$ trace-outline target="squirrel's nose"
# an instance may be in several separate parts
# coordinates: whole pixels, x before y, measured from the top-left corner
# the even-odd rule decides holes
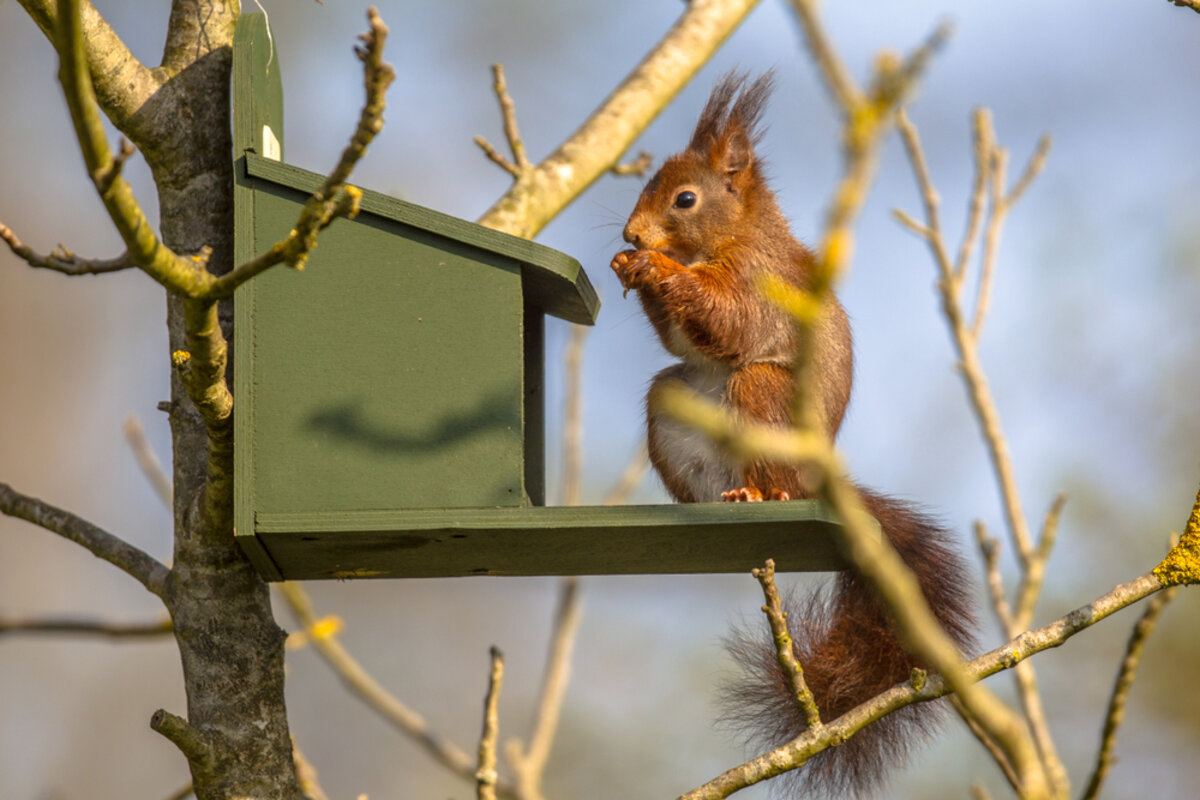
[[[643,249],[640,233],[635,226],[633,218],[623,227],[623,235],[624,241],[632,245],[637,249]]]

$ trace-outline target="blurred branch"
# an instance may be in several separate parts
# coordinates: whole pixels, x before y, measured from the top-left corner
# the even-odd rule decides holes
[[[301,584],[294,582],[285,582],[276,584],[293,613],[304,628],[313,647],[354,695],[403,733],[410,737],[435,760],[465,780],[475,781],[476,766],[472,758],[463,750],[431,729],[427,721],[380,685],[350,653],[338,639],[335,631],[327,627],[317,627],[320,621],[313,607],[310,597]],[[497,790],[500,795],[511,798],[515,796],[511,785],[502,781],[497,784]]]
[[[603,505],[621,505],[626,503],[629,497],[641,482],[649,468],[648,443],[644,437],[639,444],[623,472],[616,482],[610,489],[602,501]]]
[[[843,741],[866,725],[891,712],[917,702],[926,702],[943,696],[953,691],[945,676],[930,673],[924,680],[899,684],[826,724],[822,732],[807,731],[784,745],[727,771],[699,788],[680,796],[678,800],[716,800],[796,767],[818,752]],[[1040,628],[1026,632],[1001,646],[979,656],[963,665],[963,672],[969,681],[978,681],[1016,665],[1044,650],[1062,645],[1073,636],[1118,611],[1165,588],[1151,572],[1114,588],[1095,600]],[[1025,783],[1022,788],[1031,796],[1036,796]]]
[[[194,795],[194,788],[193,783],[190,781],[165,799],[166,800],[185,800],[186,798]]]
[[[503,65],[497,63],[492,65],[493,81],[493,88],[499,103],[505,135],[513,157],[513,162],[501,154],[482,136],[476,136],[474,140],[490,159],[508,172],[515,178],[519,178],[532,167],[528,159],[523,142],[520,137],[515,112],[515,105],[508,91]]]
[[[675,25],[591,116],[548,158],[524,171],[505,194],[477,221],[482,225],[530,239],[599,177],[612,169],[646,127],[678,93],[755,6],[758,0],[691,0]]]
[[[293,735],[292,740],[292,755],[295,766],[298,786],[303,797],[307,800],[330,800],[320,784],[317,770],[302,752]]]
[[[131,415],[125,419],[124,428],[125,437],[143,473],[151,484],[159,498],[167,509],[173,508],[173,495],[172,482],[150,445],[138,416]]]
[[[610,170],[615,174],[621,176],[632,176],[643,177],[648,173],[653,162],[653,156],[647,151],[639,151],[637,158],[631,162],[624,162],[614,165]]]
[[[560,597],[538,704],[527,748],[515,739],[508,743],[506,755],[516,777],[517,796],[522,800],[542,800],[541,782],[560,718],[563,698],[569,681],[573,648],[581,617],[581,608],[577,578],[570,577],[560,580]]]
[[[1125,654],[1114,685],[1106,714],[1095,766],[1081,800],[1092,800],[1096,798],[1114,760],[1112,750],[1115,745],[1117,729],[1123,721],[1126,702],[1137,672],[1146,640],[1153,630],[1162,611],[1178,592],[1179,586],[1172,586],[1151,599],[1134,627],[1127,644]]]
[[[951,704],[955,709],[970,731],[991,756],[1014,791],[1020,795],[1020,780],[1013,768],[1007,755],[991,735],[970,715],[957,696],[951,695],[949,699]]]
[[[1189,8],[1198,13],[1200,13],[1200,0],[1167,0],[1178,7]]]
[[[6,484],[0,482],[0,513],[19,518],[57,534],[84,547],[94,555],[112,564],[136,579],[150,592],[161,599],[165,599],[165,584],[170,571],[153,557],[116,536],[71,513],[29,496],[19,493]]]
[[[1034,547],[1021,505],[1009,452],[989,385],[979,360],[977,346],[978,328],[972,329],[966,322],[960,299],[964,277],[951,262],[941,228],[939,213],[939,198],[930,178],[924,155],[915,127],[901,111],[897,121],[924,203],[926,220],[924,224],[915,222],[909,215],[897,211],[897,219],[927,241],[940,274],[938,285],[943,308],[960,360],[960,367],[974,409],[981,426],[999,484],[1009,528],[1021,564],[1027,571],[1035,556]],[[985,184],[999,185],[995,168],[996,160],[990,118],[984,109],[975,114],[975,132],[977,175],[971,206],[977,205]],[[993,239],[998,237],[1000,222],[1019,192],[1004,193],[1002,189],[993,193],[993,202],[999,201],[1001,208],[993,207],[988,228]],[[1026,171],[1028,178],[1020,187],[1021,191],[1036,172],[1035,165],[1044,159],[1044,144]],[[958,257],[963,266],[971,248],[965,241]],[[968,225],[968,233],[978,233],[978,223]],[[994,244],[989,255],[985,255],[985,264],[994,258]],[[982,292],[986,292],[989,279],[981,279]],[[981,308],[986,308],[986,293],[980,297]],[[980,326],[983,317],[977,312],[975,323]]]
[[[18,633],[99,636],[116,639],[139,638],[156,638],[173,631],[172,623],[168,615],[150,622],[132,623],[116,623],[93,619],[58,617],[22,617],[0,614],[0,635]]]
[[[1011,638],[1031,623],[1054,540],[1064,498],[1060,493],[1048,514],[1035,549],[1020,500],[1011,459],[991,391],[978,357],[978,340],[987,311],[1001,227],[1008,212],[1043,167],[1050,141],[1044,137],[1018,183],[1010,190],[1006,189],[1007,152],[996,145],[990,112],[978,108],[973,115],[975,177],[969,202],[967,228],[955,263],[951,262],[939,215],[940,201],[929,174],[917,130],[902,111],[897,122],[923,201],[926,221],[922,224],[897,211],[899,221],[927,241],[939,273],[938,290],[960,361],[960,368],[993,464],[1011,536],[1023,572],[1014,609],[1008,605],[998,565],[998,543],[988,537],[980,523],[976,532],[984,557],[991,601],[1006,635]],[[1022,664],[1013,671],[1023,712],[1034,742],[1040,767],[1057,797],[1067,795],[1069,779],[1051,737],[1032,664]],[[974,322],[967,324],[961,300],[971,254],[980,231],[985,195],[990,198]],[[1019,778],[1028,773],[1022,764],[1012,763]]]
[[[28,263],[31,267],[48,269],[71,276],[106,273],[124,270],[135,266],[126,254],[112,259],[88,259],[80,258],[60,244],[47,255],[38,254],[23,243],[7,225],[0,223],[0,240],[4,241],[15,255]]]
[[[478,800],[496,800],[496,785],[498,777],[496,769],[496,743],[499,725],[498,712],[498,701],[503,679],[503,656],[495,646],[490,649],[491,665],[488,688],[485,700],[483,727],[478,750],[478,767],[475,774]]]
[[[566,506],[578,505],[580,501],[583,465],[582,446],[582,356],[589,328],[582,325],[572,325],[564,355],[565,386],[564,391],[563,456],[563,477],[562,504]]]

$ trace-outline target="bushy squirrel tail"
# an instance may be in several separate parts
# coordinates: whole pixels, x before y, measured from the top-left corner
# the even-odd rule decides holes
[[[795,652],[825,722],[830,722],[871,697],[908,678],[913,668],[921,665],[905,652],[884,606],[855,569],[840,573],[834,582],[806,598],[785,601]],[[880,788],[889,772],[906,761],[911,752],[935,731],[944,713],[944,701],[907,706],[863,728],[843,744],[825,750],[783,779],[789,795],[851,798],[868,796]],[[951,534],[929,517],[903,502],[860,488],[864,504],[880,524],[885,536],[917,577],[925,596],[947,634],[965,652],[974,645],[975,617],[971,579],[965,562],[953,545]],[[769,750],[799,735],[808,727],[777,662],[773,644],[764,622],[759,635],[741,631],[730,637],[729,649],[743,669],[742,678],[723,692],[723,720],[744,736],[749,744]]]

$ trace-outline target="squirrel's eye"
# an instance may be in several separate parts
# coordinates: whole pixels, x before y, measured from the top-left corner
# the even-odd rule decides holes
[[[675,199],[674,204],[675,208],[685,209],[692,208],[696,203],[697,197],[695,193],[691,191],[683,191],[678,194]]]

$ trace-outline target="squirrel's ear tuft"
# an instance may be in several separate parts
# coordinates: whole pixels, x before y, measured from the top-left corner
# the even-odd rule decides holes
[[[728,174],[743,171],[752,165],[754,160],[754,147],[761,138],[760,120],[774,83],[774,72],[768,71],[750,83],[745,73],[733,71],[722,77],[715,86],[698,121],[688,149],[707,156],[713,166]]]

